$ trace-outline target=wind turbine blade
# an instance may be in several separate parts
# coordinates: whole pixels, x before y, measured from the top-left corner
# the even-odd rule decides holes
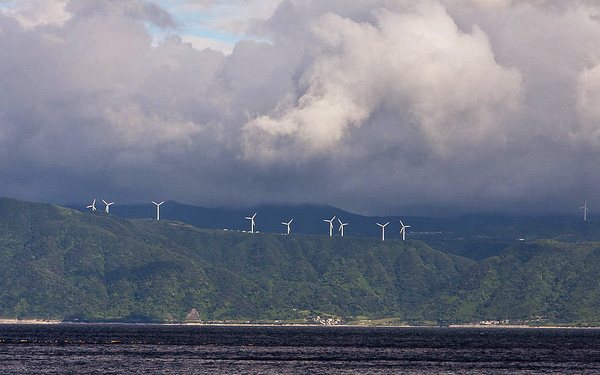
[[[165,201],[163,201],[158,204],[159,206],[165,203]]]
[[[342,222],[338,217],[338,221],[341,225],[342,223]]]
[[[257,214],[256,211],[252,217],[253,220]]]
[[[390,222],[386,222],[388,223],[384,224],[384,227],[388,225]]]
[[[403,220],[399,220],[400,223],[403,227],[404,225],[402,221]]]
[[[151,201],[153,204],[158,205],[155,201]]]
[[[335,216],[333,216],[331,220],[332,221],[337,217]]]
[[[292,224],[290,223],[294,220],[292,219],[291,219],[288,224]]]
[[[103,199],[101,200],[105,203],[103,204],[109,204]]]

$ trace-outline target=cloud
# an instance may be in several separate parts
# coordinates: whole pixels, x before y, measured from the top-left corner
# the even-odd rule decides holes
[[[495,9],[508,7],[516,5],[526,4],[539,5],[545,4],[551,2],[551,0],[460,0],[460,2],[470,5],[490,9]]]
[[[212,38],[208,38],[186,35],[182,37],[182,41],[186,43],[190,43],[194,48],[198,50],[202,50],[208,48],[225,53],[230,55],[233,50],[234,44],[230,43],[222,42]]]
[[[208,0],[196,1],[198,0],[163,0],[157,2],[174,14],[176,18],[182,19],[186,20],[187,29],[195,30],[199,29],[210,30],[216,30],[227,33],[231,35],[243,36],[251,33],[258,23],[270,18],[277,7],[283,0],[222,0],[218,1]]]
[[[405,213],[405,207],[413,207],[413,213],[423,213],[423,207],[442,207],[452,213],[471,211],[568,211],[585,199],[599,201],[598,143],[600,114],[594,104],[600,99],[600,11],[596,2],[575,1],[566,6],[553,1],[503,1],[490,8],[474,2],[387,0],[342,1],[290,0],[268,2],[263,13],[258,2],[202,2],[203,10],[217,16],[210,21],[235,31],[237,19],[246,38],[228,49],[186,36],[174,35],[181,29],[172,7],[193,6],[193,2],[103,1],[80,0],[41,2],[25,0],[0,12],[0,177],[0,192],[21,198],[67,203],[100,196],[121,202],[166,198],[203,205],[303,202],[326,203],[366,213]],[[157,43],[148,31],[148,24],[163,29],[167,37]]]
[[[589,143],[595,147],[600,146],[600,109],[597,107],[600,99],[600,65],[596,65],[592,67],[583,69],[578,75],[577,84],[577,110],[579,117],[578,126],[572,132],[571,137],[575,138],[577,141]]]
[[[412,122],[419,127],[435,152],[445,154],[455,148],[462,148],[473,142],[480,143],[490,136],[496,138],[495,127],[505,111],[516,110],[520,100],[521,77],[516,69],[505,68],[496,63],[489,41],[481,29],[475,26],[471,33],[461,32],[440,3],[424,2],[408,13],[397,13],[384,8],[373,11],[374,23],[359,23],[332,13],[325,14],[313,24],[312,31],[319,43],[317,57],[301,79],[303,94],[295,101],[285,96],[274,110],[272,115],[263,115],[245,126],[247,156],[270,160],[289,150],[290,145],[296,145],[303,155],[327,153],[335,149],[348,133],[367,122],[375,110],[396,112],[397,126],[410,126]]]
[[[142,0],[81,0],[77,1],[69,1],[67,8],[70,12],[82,17],[98,16],[111,17],[123,17],[150,22],[159,27],[163,28],[174,27],[176,25],[171,15],[158,5]]]
[[[35,0],[25,1],[21,0],[15,2],[13,7],[0,9],[0,11],[11,15],[17,19],[23,27],[32,28],[41,25],[45,25],[52,24],[62,26],[72,15],[64,9],[68,1],[64,0]]]

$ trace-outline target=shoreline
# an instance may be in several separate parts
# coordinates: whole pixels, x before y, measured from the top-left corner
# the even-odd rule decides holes
[[[26,319],[22,320],[14,319],[9,319],[1,318],[0,321],[0,325],[12,325],[17,324],[30,325],[34,324],[45,325],[60,324],[65,322],[58,320],[33,319]]]
[[[404,325],[350,324],[324,325],[320,324],[297,323],[283,323],[279,324],[273,323],[208,323],[196,322],[184,323],[176,322],[172,323],[164,322],[160,323],[156,322],[84,322],[55,320],[35,319],[0,319],[0,325],[58,325],[62,324],[67,325],[148,325],[173,326],[238,327],[312,327],[334,328],[336,327],[343,328],[416,328],[439,329],[449,328],[452,329],[471,328],[476,329],[579,329],[583,330],[592,329],[600,329],[600,326],[539,326],[517,325],[493,325],[471,324],[457,324],[445,326],[433,325]]]

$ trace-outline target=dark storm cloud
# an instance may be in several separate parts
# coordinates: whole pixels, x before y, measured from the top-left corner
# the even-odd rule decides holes
[[[328,203],[368,213],[396,213],[403,207],[446,207],[456,211],[566,211],[585,199],[599,201],[600,111],[596,105],[600,99],[600,9],[594,1],[576,1],[565,7],[550,1],[348,1],[283,1],[270,19],[252,25],[252,38],[237,43],[230,56],[209,50],[197,51],[174,35],[154,46],[145,24],[171,29],[178,27],[172,17],[157,5],[143,1],[53,1],[54,17],[41,17],[34,6],[22,12],[0,12],[0,186],[5,195],[64,203],[103,197],[121,202],[154,199],[170,199],[204,205],[298,202]]]

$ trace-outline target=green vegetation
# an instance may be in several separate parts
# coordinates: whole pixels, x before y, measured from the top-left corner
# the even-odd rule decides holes
[[[600,242],[568,243],[546,240],[513,243],[503,250],[496,249],[501,241],[493,240],[494,256],[475,260],[438,251],[421,241],[382,241],[375,239],[307,235],[251,234],[228,231],[204,230],[174,221],[126,220],[100,213],[85,213],[46,204],[36,204],[0,198],[0,316],[7,318],[71,319],[99,321],[130,320],[182,321],[195,308],[201,320],[304,321],[315,316],[337,318],[347,321],[376,320],[398,324],[449,324],[491,320],[534,321],[543,324],[600,325]],[[485,254],[486,242],[482,240],[475,242]]]

